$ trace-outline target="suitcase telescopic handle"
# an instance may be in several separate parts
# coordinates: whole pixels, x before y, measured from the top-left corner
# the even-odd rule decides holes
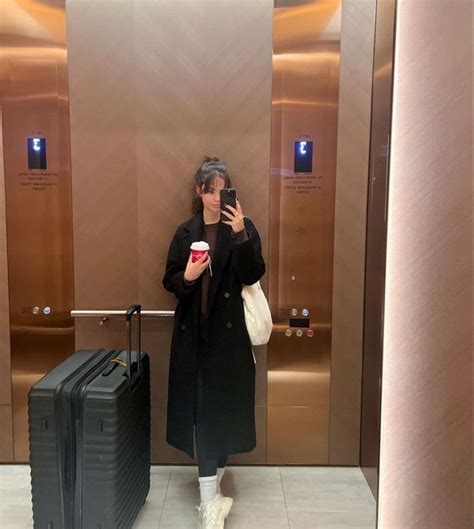
[[[132,362],[132,334],[131,321],[134,314],[137,314],[137,347],[136,351],[137,355],[137,378],[140,378],[141,374],[141,311],[141,304],[133,304],[127,310],[126,315],[127,337],[128,346],[127,349],[127,372],[130,388],[132,384],[132,374],[131,370]]]

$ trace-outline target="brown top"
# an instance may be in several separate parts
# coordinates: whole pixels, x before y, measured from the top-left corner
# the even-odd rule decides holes
[[[210,247],[209,253],[211,260],[211,269],[212,267],[212,260],[214,256],[218,230],[219,226],[219,222],[211,224],[204,224],[203,229],[202,240],[207,242]],[[202,297],[201,310],[203,314],[207,316],[208,294],[209,290],[210,278],[210,273],[208,267],[204,272],[202,276]]]
[[[212,267],[212,262],[214,255],[216,244],[218,231],[220,222],[210,224],[204,224],[203,230],[202,239],[208,243],[210,247],[209,254],[211,258],[211,269]],[[201,310],[204,315],[207,316],[209,287],[211,279],[209,268],[203,273],[202,280],[202,297]],[[235,234],[232,232],[232,238],[235,244],[240,244],[249,238],[245,229]]]

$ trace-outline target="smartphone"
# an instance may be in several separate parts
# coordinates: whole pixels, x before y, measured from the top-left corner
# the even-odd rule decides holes
[[[225,205],[228,204],[236,209],[236,190],[232,188],[225,188],[220,190],[220,204],[221,210],[224,210],[230,212],[229,208],[225,208]],[[227,221],[231,219],[222,213],[221,213],[221,220],[225,220]]]

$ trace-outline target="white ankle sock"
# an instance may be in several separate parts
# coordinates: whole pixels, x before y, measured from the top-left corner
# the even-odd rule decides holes
[[[217,494],[219,494],[221,493],[221,489],[220,484],[225,471],[225,467],[222,468],[218,467],[217,470],[217,485],[216,490]]]
[[[213,500],[217,495],[216,491],[217,487],[217,475],[206,477],[199,477],[199,485],[201,501],[201,504],[206,503]]]

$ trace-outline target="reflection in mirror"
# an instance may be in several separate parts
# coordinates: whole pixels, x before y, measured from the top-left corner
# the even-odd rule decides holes
[[[202,0],[121,2],[70,0],[6,2],[11,22],[8,62],[0,71],[10,92],[2,102],[3,131],[7,211],[22,216],[23,228],[7,214],[10,265],[17,275],[10,277],[10,312],[12,340],[12,401],[7,462],[28,463],[27,393],[32,383],[66,356],[76,348],[124,348],[122,321],[78,320],[73,328],[68,315],[73,289],[76,309],[118,309],[138,300],[145,308],[175,310],[177,301],[161,284],[170,239],[178,226],[190,216],[190,200],[186,192],[205,153],[227,160],[240,202],[261,235],[267,273],[262,278],[275,326],[269,344],[257,348],[255,416],[257,445],[253,451],[230,454],[221,492],[235,499],[225,527],[375,529],[377,495],[382,315],[394,17],[395,0],[262,0],[250,2]],[[199,500],[196,461],[167,441],[168,371],[174,319],[143,319],[143,346],[151,358],[151,490],[133,528],[195,527]],[[18,187],[18,176],[44,170],[64,159],[65,175],[71,176],[73,211],[74,252],[70,235],[41,229],[41,237],[34,237],[30,212],[33,198]],[[20,326],[15,318],[26,305],[37,309],[37,286],[46,297],[58,288],[66,306],[60,322],[65,343],[44,334],[41,349],[31,328],[38,329],[38,313],[22,311]],[[70,101],[71,174],[68,167],[69,151],[48,129],[59,109],[65,114]],[[62,249],[66,272],[42,273],[33,259],[51,262],[48,244],[65,240]],[[39,131],[45,132],[48,157],[38,162],[26,156],[27,138],[39,138]],[[59,185],[32,195],[35,200],[51,199],[64,214],[71,207],[69,194],[55,200]],[[24,260],[32,236],[43,248]],[[37,274],[22,273],[16,262],[37,270]],[[29,239],[14,229],[30,229]],[[25,101],[42,111],[28,112]],[[40,321],[51,321],[58,310]],[[44,46],[49,31],[52,45]]]
[[[382,314],[385,243],[385,192],[387,188],[388,134],[390,127],[394,2],[332,1],[275,2],[274,16],[270,203],[269,297],[275,328],[267,350],[268,381],[267,463],[300,466],[281,470],[291,521],[303,521],[291,494],[300,493],[298,508],[310,513],[319,526],[375,528],[377,491]],[[311,527],[310,517],[303,519]]]

